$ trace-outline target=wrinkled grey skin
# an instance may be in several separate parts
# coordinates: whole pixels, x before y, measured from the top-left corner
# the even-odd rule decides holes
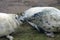
[[[10,40],[13,40],[13,37],[9,35],[11,34],[11,33],[16,31],[16,30],[19,26],[21,23],[20,19],[18,19],[18,15],[14,14],[1,13],[0,14],[0,37],[5,36]]]
[[[60,10],[56,8],[52,7],[35,7],[31,8],[25,11],[21,17],[21,19],[26,21],[28,23],[34,27],[39,31],[41,31],[41,28],[42,30],[46,35],[50,37],[54,37],[54,33],[52,32],[60,32]]]

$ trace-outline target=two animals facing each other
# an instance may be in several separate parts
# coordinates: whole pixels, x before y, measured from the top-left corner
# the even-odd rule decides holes
[[[16,30],[22,22],[18,19],[18,15],[16,14],[10,14],[4,13],[0,13],[0,37],[5,36],[10,40],[13,40],[13,37],[10,35],[8,34],[12,34],[11,33],[16,31]]]
[[[35,7],[31,8],[25,11],[22,16],[19,16],[15,14],[12,14],[0,13],[0,37],[2,36],[6,36],[6,37],[10,39],[8,40],[13,40],[13,37],[8,34],[12,34],[10,33],[15,32],[15,28],[16,29],[19,27],[17,26],[23,23],[21,22],[25,22],[24,21],[28,23],[38,30],[38,31],[42,31],[41,30],[48,36],[54,37],[54,33],[52,32],[59,32],[60,28],[59,25],[60,27],[60,10],[56,8],[52,7]]]
[[[24,12],[21,17],[21,20],[24,22],[26,22],[30,24],[30,26],[31,24],[33,28],[36,28],[40,33],[40,31],[44,32],[47,36],[52,37],[54,37],[54,32],[60,32],[60,10],[54,7],[33,7],[25,11]]]

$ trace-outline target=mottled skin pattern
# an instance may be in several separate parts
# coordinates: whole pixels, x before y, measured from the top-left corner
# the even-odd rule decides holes
[[[60,32],[60,10],[56,8],[52,7],[34,7],[32,8],[31,8],[27,10],[23,13],[26,13],[23,15],[23,19],[25,19],[27,21],[35,24],[46,31],[47,32],[52,32],[53,35],[53,32]],[[29,22],[29,24],[30,24],[30,23]]]
[[[48,12],[51,12],[53,10],[50,11],[46,10],[47,13],[40,12],[36,14],[35,14],[29,18],[28,17],[28,21],[29,21],[36,24],[37,25],[43,28],[44,30],[49,31],[57,32],[60,31],[60,22],[59,24],[60,20],[59,22],[60,18],[56,18],[59,17],[60,17],[59,15],[58,17],[58,15],[54,13],[54,14]]]

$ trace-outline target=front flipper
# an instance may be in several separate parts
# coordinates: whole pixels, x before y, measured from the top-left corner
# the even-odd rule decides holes
[[[40,33],[40,31],[37,25],[31,22],[27,22],[34,28],[36,28]]]
[[[31,22],[27,21],[33,28],[37,29],[37,31],[44,33],[45,31],[43,28]]]

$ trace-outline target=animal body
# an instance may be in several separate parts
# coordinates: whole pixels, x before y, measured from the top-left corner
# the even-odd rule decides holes
[[[5,36],[8,38],[10,39],[8,40],[13,40],[13,37],[9,35],[13,32],[15,32],[18,27],[21,23],[22,22],[18,19],[18,15],[16,14],[10,14],[4,13],[0,13],[0,37]]]
[[[52,32],[60,32],[60,10],[54,7],[33,7],[29,9],[25,11],[24,11],[23,15],[21,17],[22,21],[24,21],[28,23],[38,30],[39,31],[41,31],[42,30],[46,35],[50,37],[54,37],[54,33]]]

